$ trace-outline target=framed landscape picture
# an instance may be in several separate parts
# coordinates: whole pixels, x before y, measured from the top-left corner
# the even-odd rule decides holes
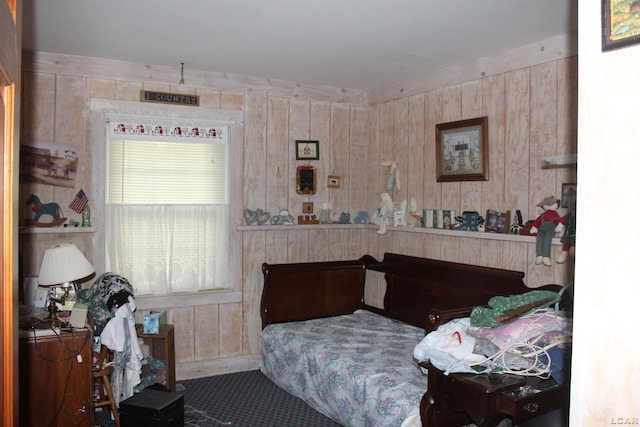
[[[479,181],[488,179],[488,117],[483,117],[439,124],[436,125],[436,154],[437,182],[458,181]]]

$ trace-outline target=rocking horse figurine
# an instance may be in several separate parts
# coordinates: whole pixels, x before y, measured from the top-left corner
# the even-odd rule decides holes
[[[25,222],[29,225],[40,227],[48,227],[60,225],[65,222],[67,218],[62,217],[62,212],[59,205],[55,202],[52,202],[43,204],[35,194],[33,194],[27,199],[26,204],[33,204],[33,208],[34,216],[33,220],[26,219]],[[52,221],[47,223],[39,222],[41,215],[48,215],[52,217]]]

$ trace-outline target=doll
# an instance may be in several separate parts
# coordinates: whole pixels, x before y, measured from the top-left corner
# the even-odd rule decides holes
[[[575,254],[575,243],[576,225],[575,202],[575,197],[573,197],[568,206],[568,212],[559,222],[565,226],[564,231],[561,238],[562,250],[556,259],[556,263],[561,264],[565,262],[569,255],[574,256]]]
[[[535,264],[543,264],[546,266],[551,266],[551,245],[552,239],[557,231],[563,231],[565,226],[560,223],[561,218],[557,211],[561,202],[552,196],[549,196],[535,206],[543,208],[543,213],[536,218],[531,229],[531,234],[536,234],[536,253]]]

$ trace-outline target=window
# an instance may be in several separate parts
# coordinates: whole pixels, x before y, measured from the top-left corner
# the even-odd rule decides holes
[[[127,277],[135,286],[137,295],[165,295],[174,293],[229,288],[229,245],[228,146],[226,138],[210,138],[203,140],[199,131],[194,133],[181,129],[182,133],[149,132],[136,137],[138,130],[132,125],[119,124],[109,139],[107,153],[107,182],[105,224],[107,269]],[[218,134],[227,134],[226,129],[219,129]]]

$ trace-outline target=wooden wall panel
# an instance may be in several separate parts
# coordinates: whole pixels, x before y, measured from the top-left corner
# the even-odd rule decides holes
[[[196,324],[194,313],[194,307],[186,306],[188,307],[176,307],[168,310],[167,317],[167,322],[174,325],[174,346],[176,350],[175,360],[176,364],[181,363],[190,362],[194,360],[195,356],[195,333],[194,324]]]
[[[289,174],[287,162],[288,156],[291,152],[289,141],[289,101],[285,98],[269,97],[267,103],[266,138],[266,160],[265,179],[267,200],[266,205],[266,211],[276,216],[283,209],[290,209],[288,205],[288,183],[291,183],[295,173]]]
[[[298,161],[298,164],[310,163],[317,168],[317,174],[318,180],[323,183],[317,186],[316,195],[312,197],[306,196],[305,201],[309,201],[314,202],[314,210],[319,213],[323,203],[330,203],[329,191],[326,185],[326,177],[329,173],[330,167],[332,137],[331,132],[331,122],[333,114],[332,109],[332,104],[328,102],[312,101],[310,107],[310,140],[319,140],[320,160],[308,162]]]
[[[219,350],[221,358],[238,356],[242,355],[242,336],[243,308],[241,303],[219,304],[219,323],[220,327],[219,336]],[[205,359],[213,359],[210,355]]]
[[[256,354],[259,350],[259,334],[261,330],[260,302],[263,285],[263,277],[261,269],[262,262],[287,262],[278,258],[274,258],[280,251],[267,250],[266,237],[264,232],[243,233],[242,282],[242,310],[244,317],[242,336],[242,354]]]
[[[225,107],[221,107],[221,94],[219,89],[203,88],[195,88],[194,93],[200,97],[200,106],[203,108],[216,109],[220,109]],[[176,93],[188,93],[180,89]]]
[[[509,124],[506,130],[505,164],[509,166],[505,169],[505,181],[504,190],[506,205],[514,211],[518,209],[522,211],[523,221],[527,221],[530,217],[529,212],[529,148],[529,74],[527,69],[522,69],[505,74],[505,94],[506,110],[505,122]]]
[[[504,88],[504,75],[487,77],[484,87],[486,98],[484,109],[485,113],[489,118],[489,181],[483,182],[482,188],[483,192],[482,204],[479,208],[481,215],[485,215],[487,209],[493,209],[503,212],[512,208],[506,205],[504,197],[505,181],[506,170],[510,167],[509,163],[505,161],[505,130],[507,123],[504,116],[505,112],[504,99],[505,95]]]
[[[308,230],[295,230],[288,226],[289,230],[286,231],[287,239],[286,247],[281,249],[287,253],[287,262],[308,262],[310,258],[309,234]]]
[[[194,306],[194,326],[193,324],[195,346],[194,357],[194,361],[200,361],[220,357],[221,350],[220,341],[221,327],[220,305],[216,304],[209,304],[211,305]]]
[[[55,91],[56,77],[52,74],[22,72],[22,90],[21,127],[20,131],[23,139],[31,139],[53,140],[54,136],[55,106]]]
[[[557,139],[557,66],[556,62],[552,62],[532,67],[530,71],[530,85],[531,89],[530,98],[531,123],[530,128],[530,172],[529,199],[530,213],[533,213],[532,218],[536,218],[541,212],[541,208],[536,208],[536,204],[548,196],[559,197],[556,190],[556,169],[541,169],[541,158],[556,155]]]
[[[443,94],[443,90],[435,90],[425,94],[425,150],[424,173],[425,183],[423,209],[442,209],[442,202],[441,185],[437,183],[436,150],[435,129],[436,125],[443,122],[442,114]]]
[[[332,192],[347,192],[349,202],[349,211],[353,222],[360,211],[366,211],[369,216],[374,210],[378,192],[372,174],[368,173],[372,161],[377,161],[377,150],[373,136],[375,131],[375,120],[372,108],[352,106],[350,118],[349,162],[346,168],[334,170],[342,179],[340,189],[333,189]]]
[[[408,210],[411,206],[411,200],[415,198],[417,214],[422,215],[422,209],[425,205],[424,199],[425,175],[425,168],[424,164],[427,153],[425,139],[425,96],[422,94],[413,96],[408,99],[407,125],[408,151],[408,163],[406,172],[403,174],[406,178],[404,184],[407,189]]]
[[[309,247],[313,249],[313,253],[309,255],[309,261],[314,261],[321,262],[333,259],[332,253],[332,249],[330,245],[330,239],[329,237],[331,230],[327,229],[316,229],[314,230],[309,230],[309,237],[308,239]]]
[[[340,175],[349,170],[350,160],[349,140],[350,136],[350,106],[346,104],[333,104],[331,110],[331,135],[330,150],[328,154],[328,162],[324,161],[320,163],[325,166],[318,174],[319,187],[323,188],[328,201],[331,203],[332,211],[338,216],[343,212],[350,212],[349,188],[349,174],[344,174],[345,184],[339,189],[327,188],[327,175]]]
[[[462,106],[462,111],[461,116],[464,120],[483,116],[483,84],[482,80],[475,80],[470,82],[465,83],[461,86]],[[456,207],[456,215],[460,215],[462,211],[467,210],[475,211],[479,208],[473,208],[467,209],[466,206],[481,206],[483,181],[469,181],[460,183],[460,200]]]
[[[296,167],[304,163],[296,161],[295,140],[309,140],[310,124],[310,101],[294,99],[290,101],[289,114],[289,135],[287,149],[287,153],[285,157],[288,161],[287,165],[280,172],[286,180],[286,185],[289,197],[287,207],[290,213],[296,217],[302,210],[302,203],[312,200],[310,196],[297,194],[296,189]],[[320,205],[314,202],[314,210],[317,214]],[[321,151],[325,147],[320,146]]]
[[[266,156],[267,146],[266,141],[267,97],[263,95],[247,95],[245,98],[245,121],[244,160],[243,171],[244,169],[243,204],[244,208],[254,210],[258,208],[265,209],[267,205],[266,180]]]

